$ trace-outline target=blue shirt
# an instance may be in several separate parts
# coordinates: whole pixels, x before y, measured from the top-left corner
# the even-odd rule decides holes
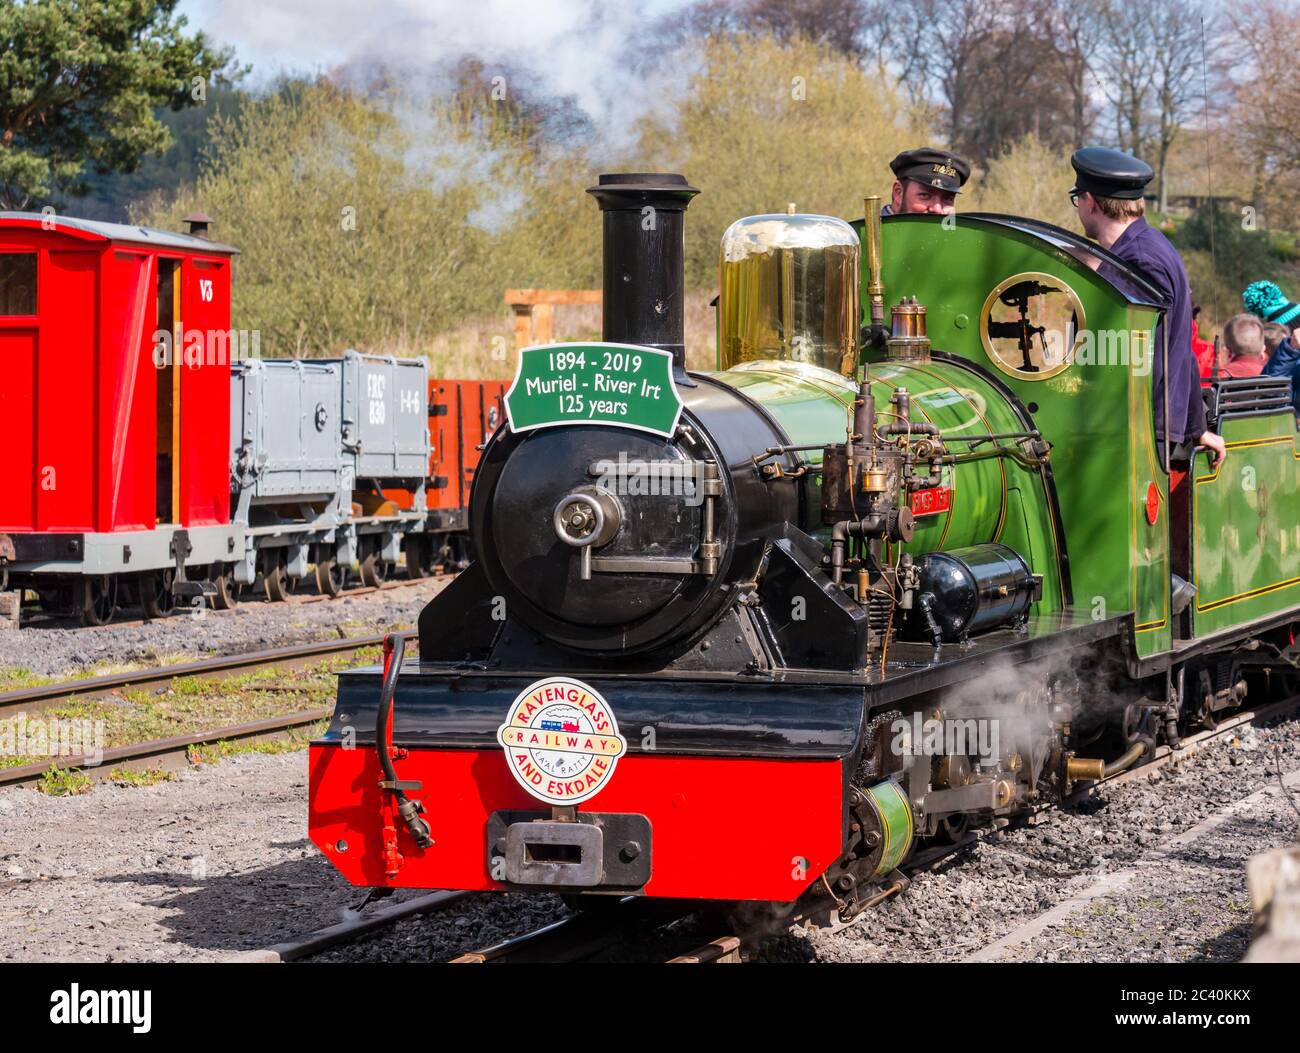
[[[1261,375],[1272,377],[1287,377],[1291,380],[1293,406],[1300,415],[1300,350],[1293,345],[1289,335],[1276,349],[1262,370]]]
[[[1167,305],[1166,314],[1156,329],[1152,358],[1153,407],[1157,445],[1163,442],[1165,428],[1164,391],[1164,327],[1168,328],[1169,416],[1170,443],[1192,442],[1207,430],[1198,366],[1191,343],[1192,307],[1190,287],[1185,268],[1177,251],[1165,236],[1140,217],[1129,225],[1111,247],[1111,252],[1128,262],[1160,291]],[[1140,295],[1116,268],[1103,261],[1097,270],[1100,275],[1120,287]]]

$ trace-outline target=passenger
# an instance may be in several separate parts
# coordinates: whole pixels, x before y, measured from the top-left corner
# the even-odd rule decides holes
[[[926,214],[948,215],[955,212],[955,198],[970,176],[970,164],[954,154],[929,148],[922,148],[899,153],[889,165],[895,176],[891,202],[882,208],[881,215]]]
[[[1248,311],[1267,322],[1279,324],[1289,333],[1276,348],[1262,370],[1261,376],[1287,377],[1291,382],[1293,408],[1300,414],[1300,339],[1296,336],[1300,328],[1300,306],[1288,300],[1275,283],[1268,281],[1256,281],[1243,292],[1243,304]]]
[[[1254,282],[1248,286],[1242,295],[1243,304],[1246,310],[1266,323],[1280,325],[1292,336],[1292,344],[1296,343],[1295,331],[1300,328],[1300,304],[1289,301],[1277,284],[1271,281],[1264,280]]]
[[[1274,323],[1264,323],[1263,328],[1266,353],[1270,358],[1277,349],[1290,335],[1290,331],[1284,326]]]
[[[1165,430],[1164,328],[1167,328],[1169,444],[1201,445],[1212,451],[1215,467],[1227,453],[1222,438],[1208,430],[1200,387],[1198,368],[1191,341],[1192,320],[1191,297],[1186,271],[1178,253],[1164,235],[1146,223],[1143,191],[1154,175],[1150,165],[1113,149],[1093,147],[1076,150],[1071,159],[1077,178],[1070,193],[1085,234],[1141,272],[1161,292],[1167,305],[1166,313],[1156,331],[1152,366],[1153,400],[1157,446],[1163,462]],[[1104,260],[1095,264],[1099,274],[1118,285],[1127,284],[1121,271]],[[1171,487],[1182,483],[1183,471],[1172,470]]]
[[[1199,315],[1201,311],[1200,305],[1193,303],[1192,312],[1193,318],[1191,336],[1193,350],[1197,360],[1200,378],[1205,379],[1212,376],[1216,353],[1216,349],[1213,341],[1201,338],[1199,334]]]
[[[1263,325],[1255,315],[1248,313],[1241,313],[1228,320],[1224,327],[1223,338],[1227,353],[1226,359],[1219,368],[1220,377],[1228,378],[1246,378],[1260,375],[1267,361]]]

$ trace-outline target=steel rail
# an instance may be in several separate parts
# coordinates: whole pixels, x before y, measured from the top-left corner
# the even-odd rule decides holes
[[[463,891],[437,891],[379,909],[369,915],[354,913],[353,917],[340,923],[312,931],[304,936],[268,947],[241,953],[225,960],[236,963],[283,963],[307,958],[342,944],[349,943],[409,917],[443,911],[475,894]]]
[[[715,939],[686,954],[669,959],[668,964],[720,964],[741,963],[741,937],[730,935]]]
[[[333,595],[318,593],[290,593],[284,600],[274,601],[255,595],[238,601],[234,610],[249,604],[265,604],[270,610],[282,605],[298,605],[349,599],[379,592],[405,588],[445,578],[454,578],[459,571],[429,573],[421,578],[386,581],[377,586],[360,585],[344,589]],[[158,618],[137,618],[121,621],[115,620],[103,625],[83,625],[78,622],[75,614],[39,612],[25,616],[20,623],[23,628],[55,628],[94,633],[106,630],[133,628],[165,622],[169,619],[193,617],[193,609],[181,606]],[[209,616],[223,616],[232,612],[205,608],[205,614]],[[119,609],[130,610],[130,605]]]
[[[314,709],[308,711],[262,719],[254,722],[183,734],[162,739],[102,750],[97,763],[85,755],[47,758],[37,763],[0,769],[0,787],[38,782],[53,766],[65,771],[74,769],[97,781],[103,781],[115,767],[147,761],[186,758],[192,747],[282,734],[310,726],[329,717],[331,709]]]
[[[37,783],[54,766],[62,770],[76,769],[98,782],[104,780],[112,769],[126,765],[140,769],[145,761],[177,761],[185,759],[193,747],[217,743],[283,735],[310,726],[329,717],[332,710],[319,708],[239,724],[198,730],[164,738],[109,748],[95,755],[54,756],[26,765],[0,768],[0,787]],[[88,679],[48,685],[0,695],[0,712],[26,704],[48,702],[80,695],[101,693],[121,687],[169,681],[179,677],[214,674],[253,667],[271,666],[322,655],[340,654],[382,644],[383,635],[330,641],[314,642]],[[414,637],[416,630],[405,630],[397,635]]]
[[[1193,757],[1207,744],[1224,737],[1246,725],[1269,720],[1300,708],[1300,694],[1265,705],[1257,709],[1242,711],[1226,717],[1213,728],[1203,730],[1181,740],[1177,748],[1164,745],[1157,747],[1153,756],[1140,760],[1133,766],[1097,782],[1093,782],[1066,798],[1068,804],[1081,799],[1099,787],[1120,785],[1151,774],[1167,766]]]
[[[524,933],[483,948],[459,954],[447,959],[448,964],[477,964],[515,962],[571,963],[589,957],[611,945],[619,936],[619,926],[644,914],[654,906],[653,901],[628,897],[621,900],[610,910],[578,912]]]
[[[152,683],[165,682],[179,677],[196,676],[266,665],[273,665],[298,659],[343,653],[382,644],[384,635],[369,636],[314,642],[204,659],[88,678],[41,685],[0,693],[0,712],[22,705],[66,698]],[[416,630],[405,630],[395,634],[410,638],[416,635]]]

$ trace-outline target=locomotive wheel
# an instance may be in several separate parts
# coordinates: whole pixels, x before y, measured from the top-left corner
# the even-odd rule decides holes
[[[379,547],[376,545],[369,548],[360,562],[360,576],[363,584],[370,587],[377,587],[381,585],[387,576],[388,567],[380,557]]]
[[[970,815],[962,813],[954,813],[939,820],[937,831],[937,836],[943,841],[950,844],[956,844],[964,837],[969,827]]]
[[[315,566],[315,575],[317,587],[321,595],[336,596],[343,589],[343,571],[333,556],[318,559]]]
[[[444,542],[437,552],[437,560],[440,564],[444,573],[451,573],[466,569],[470,561],[469,557],[470,553],[468,536],[463,534],[449,534],[444,536]]]
[[[452,536],[449,543],[451,569],[459,571],[467,568],[470,563],[470,542],[469,535],[461,533]]]
[[[100,626],[108,624],[116,613],[118,580],[112,575],[95,575],[82,578],[78,589],[80,616],[83,625],[92,626]]]
[[[290,591],[287,582],[287,574],[284,560],[278,555],[270,554],[263,575],[264,590],[268,600],[275,602],[280,602],[286,599]]]
[[[138,576],[136,585],[142,610],[146,619],[157,619],[168,615],[175,609],[175,599],[172,593],[174,571],[170,569],[143,572]]]
[[[234,581],[233,570],[225,564],[214,564],[209,568],[208,579],[216,586],[216,591],[212,598],[213,607],[217,610],[230,610],[237,604],[242,587]]]
[[[428,575],[432,569],[432,562],[430,558],[430,548],[427,542],[422,538],[407,536],[404,540],[404,551],[406,572],[408,580],[418,580]]]
[[[70,590],[68,586],[58,585],[59,586],[36,588],[38,610],[42,613],[55,616],[74,614],[79,614],[78,598],[79,594],[76,589]]]

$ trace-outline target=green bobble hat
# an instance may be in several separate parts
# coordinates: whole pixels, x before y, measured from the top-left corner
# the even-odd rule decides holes
[[[1276,284],[1270,281],[1255,281],[1242,293],[1242,301],[1246,310],[1267,322],[1294,328],[1300,325],[1300,304],[1289,301]]]

